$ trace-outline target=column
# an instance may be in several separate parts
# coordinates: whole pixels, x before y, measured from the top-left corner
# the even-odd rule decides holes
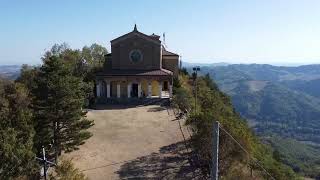
[[[169,87],[169,97],[172,97],[173,93],[172,95],[172,84],[170,84]]]
[[[149,81],[148,84],[148,98],[151,98],[152,94],[152,88],[151,81]]]
[[[120,91],[121,91],[120,87],[120,83],[118,81],[117,86],[117,98],[120,98],[120,94],[121,96]]]
[[[100,89],[100,85],[101,87],[100,82],[99,80],[96,85],[96,93],[97,97],[100,97],[101,96]]]
[[[141,95],[141,82],[139,80],[138,85],[138,96],[140,99]]]
[[[106,96],[106,92],[104,91],[106,91],[105,87],[106,89],[105,84],[103,81],[101,81],[100,86],[101,87],[100,94],[101,97],[105,97]]]
[[[162,82],[161,81],[157,82],[159,83],[159,98],[162,98]]]
[[[127,89],[127,97],[130,98],[131,96],[131,82],[128,82]]]
[[[108,81],[106,82],[107,86],[107,90],[106,88],[107,94],[107,98],[110,98],[110,83],[112,82]]]

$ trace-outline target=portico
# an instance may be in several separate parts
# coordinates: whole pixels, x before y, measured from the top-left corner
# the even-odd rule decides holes
[[[126,76],[116,76],[118,77],[111,76],[107,76],[103,75],[97,78],[96,87],[96,91],[97,97],[102,98],[168,98],[172,97],[172,76],[168,75],[160,76],[161,75],[155,76],[144,76],[140,77],[136,75]]]

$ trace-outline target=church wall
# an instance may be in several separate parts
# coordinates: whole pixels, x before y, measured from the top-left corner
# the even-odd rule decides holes
[[[163,56],[162,61],[162,67],[165,69],[172,71],[174,74],[174,76],[177,76],[178,74],[178,70],[179,66],[178,68],[179,61],[178,56]]]
[[[160,69],[161,45],[149,41],[137,36],[134,36],[124,40],[112,45],[111,49],[112,51],[112,68],[115,69]],[[131,50],[134,50],[132,49],[137,49],[141,51],[143,55],[143,58],[141,62],[139,62],[135,63],[131,62],[129,55]]]

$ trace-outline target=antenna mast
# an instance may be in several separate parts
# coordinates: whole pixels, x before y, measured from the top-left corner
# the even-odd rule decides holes
[[[163,34],[163,44],[166,49],[167,47],[165,39],[165,31]]]

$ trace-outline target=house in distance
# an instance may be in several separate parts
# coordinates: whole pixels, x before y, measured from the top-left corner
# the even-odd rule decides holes
[[[179,55],[166,50],[160,40],[160,36],[154,34],[150,35],[147,35],[138,31],[136,24],[133,29],[134,30],[111,41],[111,53],[106,55],[104,66],[102,71],[96,74],[96,96],[99,98],[143,98],[167,98],[172,97],[172,93],[173,77],[178,75]]]

